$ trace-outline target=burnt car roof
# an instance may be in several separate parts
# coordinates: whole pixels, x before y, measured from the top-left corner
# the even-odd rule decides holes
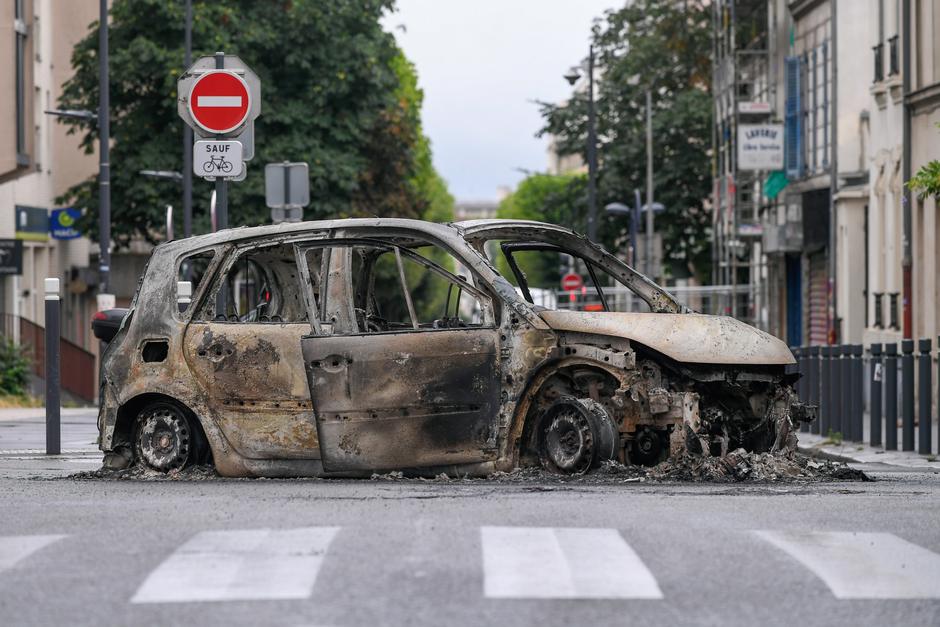
[[[580,238],[584,237],[568,229],[552,224],[528,220],[494,219],[475,220],[447,223],[438,223],[415,219],[397,218],[345,218],[341,219],[308,221],[249,227],[235,227],[207,234],[173,240],[159,244],[159,248],[177,248],[181,250],[287,234],[300,234],[331,229],[353,228],[386,227],[392,229],[407,229],[436,236],[443,239],[456,238],[462,239],[465,235],[474,235],[490,229],[499,229],[517,227],[521,229],[530,229],[534,227],[572,235]]]

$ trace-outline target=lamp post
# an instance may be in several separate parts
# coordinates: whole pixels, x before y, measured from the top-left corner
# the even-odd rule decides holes
[[[597,157],[596,150],[596,125],[594,91],[594,50],[592,44],[589,49],[587,77],[588,81],[588,132],[586,152],[588,169],[588,213],[587,236],[592,241],[596,241],[597,230],[596,184]],[[581,76],[580,70],[575,66],[564,77],[573,88]]]
[[[651,207],[653,213],[660,213],[665,210],[665,206],[661,203],[655,202],[651,204],[640,205],[640,192],[636,189],[636,202],[634,207],[630,207],[622,203],[617,202],[611,203],[605,206],[605,212],[610,215],[628,216],[630,219],[630,238],[632,251],[631,264],[636,270],[638,261],[638,233],[641,213],[648,212]],[[645,258],[645,269],[648,275],[652,266],[652,256],[651,247],[646,249]]]
[[[184,124],[183,145],[183,164],[181,180],[183,188],[183,236],[189,238],[192,234],[192,190],[193,174],[192,170],[193,148],[193,130],[188,124]],[[192,63],[192,0],[185,0],[185,29],[184,42],[185,46],[184,61],[184,67],[189,68]]]
[[[108,17],[108,0],[99,0],[99,99],[97,115],[88,110],[46,110],[45,113],[59,117],[97,123],[99,136],[99,277],[98,310],[114,308],[113,297],[110,293],[110,250],[111,228],[110,201],[110,125]]]

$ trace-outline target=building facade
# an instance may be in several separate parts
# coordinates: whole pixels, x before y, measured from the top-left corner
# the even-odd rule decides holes
[[[97,344],[90,335],[89,321],[94,309],[94,275],[88,270],[91,245],[87,238],[54,239],[49,226],[51,211],[59,207],[55,200],[70,187],[97,172],[97,157],[81,150],[78,135],[67,135],[66,128],[44,112],[55,107],[63,85],[72,74],[71,57],[73,47],[84,36],[98,16],[98,3],[93,0],[4,0],[0,5],[0,56],[4,71],[0,72],[0,240],[9,240],[6,251],[22,250],[22,270],[0,276],[0,312],[8,318],[19,316],[40,325],[44,324],[44,304],[43,281],[46,277],[59,277],[62,288],[63,336],[88,349]]]

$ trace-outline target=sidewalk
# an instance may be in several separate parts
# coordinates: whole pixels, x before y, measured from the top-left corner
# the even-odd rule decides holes
[[[877,463],[908,468],[919,468],[940,472],[940,456],[934,454],[927,456],[916,453],[916,432],[915,436],[915,451],[901,451],[902,441],[901,429],[898,430],[898,450],[885,450],[883,446],[875,447],[868,445],[869,437],[869,430],[866,424],[863,442],[854,442],[844,441],[837,443],[828,437],[805,432],[798,433],[800,451],[812,455],[817,455],[851,463]],[[936,439],[936,423],[932,434]]]

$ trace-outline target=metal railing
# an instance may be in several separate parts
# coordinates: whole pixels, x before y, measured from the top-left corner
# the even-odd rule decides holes
[[[929,455],[935,450],[940,451],[940,442],[933,444],[933,362],[935,358],[930,339],[919,339],[915,344],[915,340],[903,340],[899,345],[895,343],[863,345],[806,346],[792,348],[798,363],[790,369],[803,375],[795,386],[802,401],[819,406],[818,419],[809,426],[803,425],[802,430],[852,442],[867,442],[872,446],[897,451],[900,434],[901,450]]]
[[[715,315],[730,315],[736,310],[738,319],[750,324],[754,323],[753,305],[755,296],[753,285],[716,285],[714,286],[672,287],[667,290],[680,303],[699,313]],[[533,299],[536,303],[551,308],[584,311],[603,311],[603,304],[593,287],[587,286],[581,290],[573,291],[558,290],[548,294],[541,295],[543,302],[533,293]],[[648,310],[646,303],[626,287],[602,287],[610,310],[618,312],[643,312]]]
[[[69,393],[85,401],[92,402],[96,401],[95,378],[96,361],[95,355],[70,341],[63,338],[60,342],[61,376],[61,386]],[[0,316],[0,335],[11,339],[22,347],[30,363],[33,374],[42,379],[45,375],[45,328],[27,319],[3,312]]]

